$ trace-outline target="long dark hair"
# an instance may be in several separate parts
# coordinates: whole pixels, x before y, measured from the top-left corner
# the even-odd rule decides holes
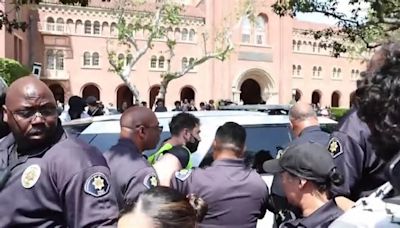
[[[136,206],[140,205],[141,212],[152,218],[155,225],[160,228],[196,228],[196,223],[202,221],[207,211],[207,205],[205,201],[193,194],[185,196],[177,191],[167,187],[159,186],[148,190],[140,195],[138,200]],[[132,212],[132,209],[128,210]]]

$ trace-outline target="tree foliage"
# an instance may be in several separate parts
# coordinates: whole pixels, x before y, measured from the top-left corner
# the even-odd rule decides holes
[[[273,7],[274,12],[281,16],[289,16],[293,17],[300,13],[319,13],[338,21],[335,28],[329,28],[319,31],[308,31],[305,33],[313,35],[315,39],[321,39],[326,41],[325,46],[332,47],[334,56],[338,56],[342,53],[351,51],[354,45],[359,47],[363,50],[368,49],[373,49],[377,47],[383,42],[389,40],[398,38],[400,27],[400,0],[348,0],[348,4],[347,9],[351,10],[347,14],[339,9],[339,0],[277,0]],[[335,37],[338,39],[331,39]]]
[[[0,58],[0,77],[4,79],[4,80],[8,85],[20,77],[25,76],[30,74],[30,72],[26,67],[22,65],[18,62],[14,60],[5,58]]]
[[[126,47],[126,53],[131,54],[132,58],[126,64],[124,60],[120,61],[116,55],[115,51],[111,50],[109,43],[107,46],[109,57],[109,62],[112,67],[112,71],[116,72],[132,92],[137,102],[139,101],[139,91],[132,82],[131,77],[131,69],[148,50],[153,48],[155,40],[162,41],[165,46],[165,51],[163,51],[167,56],[165,60],[165,66],[160,75],[161,79],[159,93],[157,97],[165,100],[165,98],[168,86],[171,81],[182,77],[195,67],[211,59],[215,59],[224,61],[233,49],[233,45],[230,36],[230,32],[226,29],[221,33],[217,35],[221,41],[214,50],[209,51],[206,46],[207,40],[207,34],[202,34],[204,49],[203,54],[182,68],[177,69],[173,69],[172,65],[175,55],[175,50],[177,43],[173,32],[168,32],[168,28],[179,25],[182,21],[182,14],[184,7],[173,2],[165,1],[154,9],[131,12],[120,10],[118,24],[118,43]],[[138,32],[145,34],[144,40],[144,44],[139,42],[134,35]],[[142,5],[137,8],[146,7]]]

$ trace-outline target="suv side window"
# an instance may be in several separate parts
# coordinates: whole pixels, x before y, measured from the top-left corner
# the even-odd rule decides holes
[[[262,173],[262,165],[264,161],[271,159],[276,157],[277,153],[280,149],[285,147],[293,138],[291,130],[289,124],[262,124],[258,125],[242,125],[245,127],[247,135],[246,140],[246,145],[247,149],[246,154],[246,163],[256,169],[258,172]],[[211,147],[208,152],[202,161],[200,167],[210,166],[212,162]]]

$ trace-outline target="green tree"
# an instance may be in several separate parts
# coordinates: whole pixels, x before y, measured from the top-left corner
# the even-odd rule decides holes
[[[174,36],[168,33],[166,28],[175,26],[181,24],[182,16],[183,6],[172,2],[164,1],[155,10],[130,12],[123,10],[126,7],[120,7],[119,11],[118,30],[118,44],[126,46],[126,52],[133,56],[126,62],[117,57],[115,51],[110,50],[111,42],[107,42],[107,49],[109,56],[109,62],[112,67],[112,71],[117,73],[132,92],[135,98],[135,103],[139,102],[139,91],[132,82],[131,77],[134,76],[131,69],[148,50],[153,48],[155,39],[163,39],[166,47],[166,56],[164,70],[160,74],[161,81],[159,93],[157,97],[165,100],[168,86],[171,81],[182,77],[195,67],[211,59],[216,59],[222,61],[226,59],[233,49],[233,45],[231,39],[231,33],[229,27],[225,27],[216,35],[217,45],[213,50],[209,51],[207,47],[208,34],[205,33],[201,34],[203,41],[203,54],[194,59],[180,69],[173,69],[172,65],[175,55],[175,50],[177,43]],[[139,31],[145,34],[144,43],[139,43],[134,34]],[[128,1],[131,5],[133,1]],[[144,3],[135,3],[139,5]]]
[[[337,20],[336,27],[332,28],[328,28],[320,31],[308,31],[305,33],[313,35],[315,39],[319,39],[323,40],[323,47],[332,47],[334,56],[338,56],[342,53],[354,51],[358,48],[362,51],[369,49],[373,49],[377,47],[383,42],[390,40],[399,38],[400,28],[400,0],[348,0],[348,4],[347,9],[351,10],[347,14],[339,10],[339,0],[277,0],[273,6],[274,12],[281,16],[289,16],[293,17],[300,13],[318,13],[329,17],[333,19]],[[338,39],[331,39],[335,37]]]
[[[0,58],[0,77],[4,79],[4,80],[8,85],[20,77],[28,75],[31,73],[26,67],[22,65],[17,61],[10,59],[4,58]]]

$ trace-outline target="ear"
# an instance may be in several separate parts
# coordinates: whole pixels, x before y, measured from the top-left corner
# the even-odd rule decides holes
[[[6,106],[4,105],[3,104],[1,112],[2,110],[3,113],[3,122],[7,123],[8,122],[8,118],[7,111],[8,110]]]

